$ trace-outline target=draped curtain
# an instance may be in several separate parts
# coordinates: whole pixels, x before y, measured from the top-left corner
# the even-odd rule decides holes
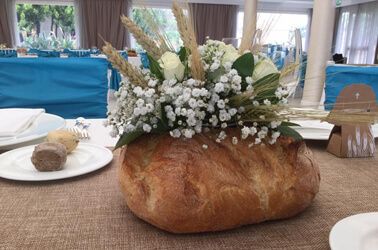
[[[335,53],[342,53],[347,59],[349,64],[374,64],[375,51],[378,37],[378,1],[368,3],[350,6],[341,8],[340,13],[335,49]]]
[[[238,6],[234,5],[203,4],[195,3],[190,3],[189,7],[193,22],[196,33],[197,39],[198,44],[203,44],[206,40],[206,36],[212,39],[221,40],[224,38],[236,37]]]
[[[120,18],[121,14],[127,15],[129,6],[131,8],[131,1],[127,0],[75,0],[76,18],[78,25],[78,31],[80,42],[80,46],[83,48],[88,48],[95,47],[100,48],[104,45],[102,38],[111,43],[116,49],[122,49],[126,46],[129,46],[129,37],[128,33],[121,23]]]
[[[17,45],[18,41],[17,17],[16,13],[16,9],[15,0],[0,0],[0,44],[5,44],[9,47],[13,47]]]

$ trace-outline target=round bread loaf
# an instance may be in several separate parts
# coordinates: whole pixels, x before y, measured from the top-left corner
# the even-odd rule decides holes
[[[62,169],[66,162],[67,156],[67,152],[66,148],[63,144],[57,143],[51,143],[45,142],[47,143],[42,143],[36,146],[33,152],[31,160],[33,164],[38,171],[56,171]]]
[[[69,131],[63,130],[55,130],[57,131],[52,131],[48,133],[46,140],[47,142],[58,143],[63,144],[66,148],[68,154],[72,152],[72,151],[76,149],[79,143],[79,139],[75,133]]]
[[[232,144],[231,137],[240,135],[240,130],[230,129],[227,133],[227,139],[217,144],[215,131],[196,135],[191,139],[176,139],[167,134],[159,135],[144,135],[123,149],[120,158],[119,181],[128,206],[135,215],[159,228],[175,233],[188,233],[224,230],[265,221],[292,217],[302,211],[310,205],[318,191],[320,179],[319,170],[311,152],[306,146],[304,142],[282,137],[273,145],[256,145],[251,148],[247,147],[254,139],[240,140],[237,145]]]

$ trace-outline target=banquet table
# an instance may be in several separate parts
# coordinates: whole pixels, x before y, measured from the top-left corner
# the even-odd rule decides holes
[[[61,116],[65,118],[72,118],[80,116],[84,116],[94,118],[101,118],[106,117],[107,105],[108,81],[108,61],[103,58],[0,58],[0,108],[9,108],[13,107],[26,108],[44,108],[47,112]]]
[[[340,159],[326,152],[326,143],[319,141],[306,141],[312,150],[321,170],[321,183],[320,190],[313,203],[308,209],[293,218],[247,226],[222,232],[181,235],[167,233],[152,226],[135,217],[127,207],[122,196],[117,179],[117,158],[121,151],[114,151],[114,161],[104,168],[89,174],[64,180],[34,183],[12,181],[0,178],[0,249],[329,249],[329,234],[333,225],[341,219],[354,214],[377,211],[378,205],[378,154],[371,158],[351,159]],[[115,140],[107,136],[108,129],[101,127],[101,120],[91,120],[90,132],[92,136],[90,142],[109,147],[114,145]],[[67,125],[72,125],[73,121],[69,120]]]

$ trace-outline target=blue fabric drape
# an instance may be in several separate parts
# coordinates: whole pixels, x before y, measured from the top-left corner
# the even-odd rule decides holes
[[[117,90],[118,90],[120,86],[120,82],[122,81],[122,78],[118,70],[114,69],[110,63],[109,64],[109,69],[111,70],[110,85],[110,89]],[[121,51],[120,54],[121,56],[127,60],[128,60],[128,55],[127,51]]]
[[[106,117],[107,105],[107,97],[108,81],[107,77],[108,63],[105,59],[97,58],[0,58],[0,108],[22,107],[33,108],[44,108],[47,112],[59,115],[65,118],[75,118],[81,116],[88,118],[102,118]]]
[[[59,51],[49,50],[43,50],[33,49],[29,49],[28,53],[38,54],[36,55],[39,57],[60,57],[60,53]]]
[[[331,110],[338,96],[342,89],[351,84],[366,84],[372,87],[376,95],[378,101],[378,66],[370,66],[366,67],[354,66],[328,66],[326,69],[325,94],[325,101],[324,103],[327,110]]]

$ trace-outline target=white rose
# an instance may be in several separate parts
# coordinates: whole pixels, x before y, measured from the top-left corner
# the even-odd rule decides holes
[[[254,82],[270,74],[279,72],[277,68],[273,62],[269,59],[265,59],[260,61],[255,65],[252,78]]]
[[[223,65],[228,62],[230,62],[232,63],[240,56],[237,50],[231,45],[229,45],[221,44],[220,47],[221,50],[225,51],[225,53],[222,58],[222,65]]]
[[[160,66],[163,70],[164,76],[166,80],[171,80],[176,79],[180,82],[182,80],[184,76],[185,66],[182,64],[178,55],[174,53],[170,52],[165,52],[159,61]]]

